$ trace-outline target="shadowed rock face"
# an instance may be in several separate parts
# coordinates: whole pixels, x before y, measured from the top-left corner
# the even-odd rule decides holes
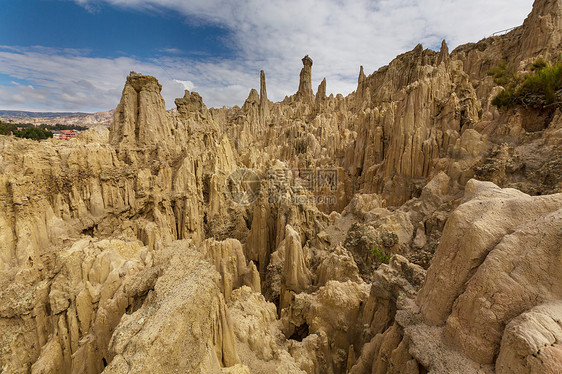
[[[278,103],[268,101],[264,71],[260,72],[260,90],[252,89],[242,107],[207,109],[200,95],[192,91],[175,100],[176,109],[167,111],[157,79],[132,72],[128,77],[110,129],[92,129],[67,142],[49,140],[40,143],[0,136],[0,367],[6,373],[334,373],[509,373],[560,372],[561,353],[560,299],[560,249],[562,226],[562,115],[559,108],[547,113],[513,109],[500,111],[489,102],[500,89],[485,72],[500,60],[510,61],[521,72],[539,56],[549,59],[560,51],[561,1],[539,0],[523,25],[507,34],[456,48],[451,54],[444,41],[439,52],[424,50],[420,44],[369,76],[360,68],[357,91],[345,97],[328,93],[325,78],[314,97],[311,78],[312,59],[305,56],[297,93]]]
[[[314,96],[312,89],[311,76],[313,62],[311,58],[307,55],[302,59],[303,67],[300,73],[299,87],[295,97],[303,101],[310,101]]]

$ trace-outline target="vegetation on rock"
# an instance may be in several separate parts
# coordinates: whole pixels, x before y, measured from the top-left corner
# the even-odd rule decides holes
[[[390,260],[391,256],[389,255],[388,255],[378,247],[375,247],[370,250],[370,251],[380,263],[388,264]]]

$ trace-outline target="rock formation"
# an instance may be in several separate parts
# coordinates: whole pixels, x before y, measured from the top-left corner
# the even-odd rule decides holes
[[[562,207],[562,114],[559,106],[541,110],[518,107],[500,110],[490,101],[501,90],[486,72],[503,59],[523,73],[539,56],[553,62],[560,50],[562,9],[561,0],[537,0],[523,25],[504,35],[461,46],[450,53],[444,40],[439,53],[417,46],[368,76],[360,67],[357,90],[348,96],[328,94],[325,78],[314,96],[311,83],[312,58],[305,56],[297,93],[276,104],[268,100],[264,72],[260,71],[260,89],[252,89],[242,107],[208,109],[199,93],[186,91],[167,112],[157,79],[132,72],[128,77],[110,129],[94,128],[69,141],[33,141],[0,136],[0,368],[6,373],[390,373],[559,373],[562,369],[561,281]]]

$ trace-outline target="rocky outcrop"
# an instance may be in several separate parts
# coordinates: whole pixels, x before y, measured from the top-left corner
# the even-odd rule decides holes
[[[368,88],[366,85],[366,79],[367,81],[364,71],[363,66],[360,66],[360,70],[358,78],[358,83],[356,93],[356,97],[359,102],[360,102],[366,98],[367,98],[368,94],[367,92]]]
[[[320,84],[319,84],[315,98],[315,103],[317,112],[318,111],[320,111],[324,105],[327,99],[326,92],[326,78],[324,78]]]
[[[468,184],[464,202],[453,212],[444,229],[442,238],[422,287],[423,271],[397,256],[391,258],[390,273],[384,265],[378,270],[363,314],[368,317],[373,316],[370,333],[373,338],[365,345],[351,373],[369,373],[371,369],[389,372],[419,372],[421,367],[430,372],[492,372],[494,367],[497,372],[533,372],[534,368],[554,373],[560,360],[556,340],[560,325],[552,317],[557,310],[560,293],[556,286],[558,274],[549,266],[558,267],[556,257],[560,239],[560,195],[533,198],[514,190],[500,189],[493,184],[471,180]],[[540,234],[537,226],[532,225],[544,240],[539,239],[529,232],[529,222],[540,222]],[[534,211],[537,216],[529,221],[512,216],[521,212],[530,213]],[[449,301],[449,292],[453,287],[457,290]],[[385,296],[389,289],[396,293],[392,297]],[[502,224],[516,225],[504,230]],[[460,274],[462,280],[455,280],[456,274]]]
[[[168,139],[172,137],[171,126],[166,110],[164,101],[160,93],[162,87],[154,77],[146,76],[134,72],[130,72],[123,90],[121,101],[115,111],[110,133],[110,143],[113,145],[123,145],[140,147],[149,146],[155,146],[158,140],[164,139]]]
[[[195,121],[201,122],[208,119],[209,115],[208,109],[203,102],[203,100],[200,95],[196,92],[190,92],[186,90],[183,98],[177,98],[175,102],[178,112],[185,117],[192,117]]]
[[[350,345],[358,346],[360,336],[355,329],[362,305],[367,301],[369,287],[365,284],[358,284],[350,281],[344,282],[330,281],[313,294],[302,293],[295,296],[295,300],[290,307],[284,310],[281,319],[285,336],[301,340],[309,334],[320,334],[325,333],[331,343],[329,358],[321,372],[345,372],[347,364],[347,355]]]
[[[27,280],[20,279],[22,272],[1,295],[4,300],[1,314],[4,333],[2,351],[12,352],[13,358],[1,363],[6,372],[25,372],[29,369],[34,373],[72,372],[97,373],[101,372],[107,359],[107,348],[113,331],[124,314],[141,303],[148,290],[154,287],[158,270],[154,267],[152,252],[137,241],[111,240],[94,240],[85,237],[69,248],[56,254],[51,261],[58,264],[58,271],[44,281],[35,283],[31,272],[27,269]],[[27,286],[29,295],[21,294],[23,284]],[[31,315],[35,323],[29,324]],[[12,294],[19,289],[20,295]],[[20,329],[27,325],[26,331]],[[32,367],[28,360],[33,360]],[[30,343],[22,346],[22,342]]]
[[[446,323],[446,335],[471,358],[480,363],[492,363],[495,359],[505,325],[511,318],[539,304],[558,299],[562,292],[556,285],[559,281],[555,270],[558,266],[556,250],[562,238],[559,230],[561,223],[561,194],[544,197],[529,198],[514,191],[510,194],[507,190],[497,194],[490,188],[484,196],[491,215],[479,213],[478,219],[469,213],[470,204],[464,204],[453,214],[448,223],[460,228],[455,219],[462,214],[462,220],[470,219],[472,230],[463,230],[463,243],[470,243],[468,249],[460,243],[454,244],[449,242],[456,233],[450,232],[451,236],[442,237],[441,245],[445,248],[453,245],[458,249],[456,260],[448,269],[456,269],[456,275],[444,283],[447,273],[440,270],[439,281],[442,298],[436,299],[429,295],[428,291],[435,281],[435,272],[429,269],[426,285],[420,293],[419,303],[426,305],[421,309],[429,322],[443,323],[438,318],[439,312],[449,314]],[[434,261],[435,266],[440,263],[443,255],[438,247]],[[482,201],[482,194],[476,193],[472,200],[474,205]],[[508,214],[511,219],[496,223],[497,218]],[[534,220],[534,224],[520,224],[528,219]],[[484,223],[486,230],[477,230]],[[449,298],[455,298],[453,306]],[[490,220],[494,220],[494,225],[489,224]]]
[[[220,288],[226,300],[230,300],[231,295],[233,290],[239,288],[244,285],[249,287],[255,292],[261,292],[261,288],[259,272],[253,262],[247,263],[241,243],[235,239],[229,239],[219,242],[212,239],[208,239],[201,245],[200,249],[204,255],[215,267],[216,271],[220,273],[221,277]]]
[[[183,256],[173,255],[164,273],[158,280],[140,309],[123,317],[113,336],[110,347],[109,365],[103,373],[139,373],[143,372],[162,373],[179,370],[194,373],[221,373],[221,367],[230,367],[240,363],[235,344],[231,321],[222,296],[216,284],[216,272],[198,256],[192,252]]]
[[[459,295],[471,289],[465,283],[473,277],[491,251],[502,245],[501,240],[510,233],[512,240],[517,240],[516,231],[526,229],[520,224],[529,220],[537,220],[547,216],[553,225],[541,226],[544,231],[547,227],[557,228],[556,216],[560,206],[560,195],[530,197],[516,190],[508,191],[499,189],[490,183],[479,183],[472,180],[465,192],[465,202],[450,217],[447,224],[451,229],[444,228],[449,234],[442,237],[431,266],[440,271],[429,270],[427,280],[418,298],[423,313],[427,320],[435,324],[443,324]],[[449,248],[455,248],[455,267],[444,263],[450,261]],[[545,245],[557,245],[558,240],[553,236],[551,240],[546,240]],[[481,207],[485,203],[488,210],[483,213]],[[526,234],[519,234],[527,238],[532,237]],[[501,219],[508,215],[511,219]],[[441,285],[437,291],[436,284]],[[552,235],[557,235],[554,229]],[[548,252],[548,247],[543,249]]]
[[[512,339],[505,328],[507,324],[517,325],[515,318],[529,309],[558,300],[561,292],[556,286],[558,273],[553,269],[558,266],[556,252],[560,242],[560,218],[561,194],[533,198],[515,190],[502,190],[491,184],[472,180],[467,186],[466,201],[452,215],[448,222],[424,284],[416,300],[426,323],[442,326],[447,341],[453,344],[467,357],[481,364],[490,364],[496,362],[503,336],[507,342]],[[438,282],[439,292],[434,291]],[[505,366],[505,355],[501,358]]]

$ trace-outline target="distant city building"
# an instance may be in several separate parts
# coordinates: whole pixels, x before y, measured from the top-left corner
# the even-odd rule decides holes
[[[73,130],[62,130],[58,131],[53,131],[53,139],[66,140],[70,139],[76,136],[81,131]]]

